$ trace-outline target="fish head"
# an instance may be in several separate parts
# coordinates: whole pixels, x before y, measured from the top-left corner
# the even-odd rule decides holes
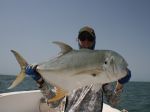
[[[101,65],[103,73],[105,73],[105,76],[106,74],[108,80],[110,80],[107,82],[111,82],[116,81],[127,75],[127,67],[128,65],[125,59],[119,54],[113,51],[108,50],[107,52],[106,50],[103,56],[102,67]]]

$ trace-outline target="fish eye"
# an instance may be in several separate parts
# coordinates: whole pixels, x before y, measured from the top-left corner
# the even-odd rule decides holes
[[[94,77],[97,75],[94,73],[91,75]]]
[[[103,62],[106,64],[107,64],[107,61]]]

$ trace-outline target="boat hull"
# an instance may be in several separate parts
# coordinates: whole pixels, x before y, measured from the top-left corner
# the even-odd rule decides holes
[[[41,98],[43,97],[40,91],[41,90],[33,90],[31,91],[22,91],[16,92],[4,93],[0,94],[0,112],[48,112],[49,109],[50,111],[51,112],[56,112],[52,109],[50,110],[46,103],[41,103]],[[117,109],[113,108],[110,106],[104,103],[103,106],[103,112],[122,112]]]

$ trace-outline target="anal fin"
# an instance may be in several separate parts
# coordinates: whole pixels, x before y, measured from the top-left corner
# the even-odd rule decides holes
[[[67,95],[67,92],[66,92],[61,88],[57,86],[55,86],[56,88],[56,95],[50,99],[49,98],[47,102],[50,103],[57,101],[63,98]]]

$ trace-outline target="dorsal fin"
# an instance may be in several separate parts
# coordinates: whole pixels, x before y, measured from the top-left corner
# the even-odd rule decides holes
[[[58,45],[61,49],[61,52],[60,53],[64,54],[69,52],[73,50],[74,49],[70,46],[62,42],[56,41],[53,42],[53,43]]]

